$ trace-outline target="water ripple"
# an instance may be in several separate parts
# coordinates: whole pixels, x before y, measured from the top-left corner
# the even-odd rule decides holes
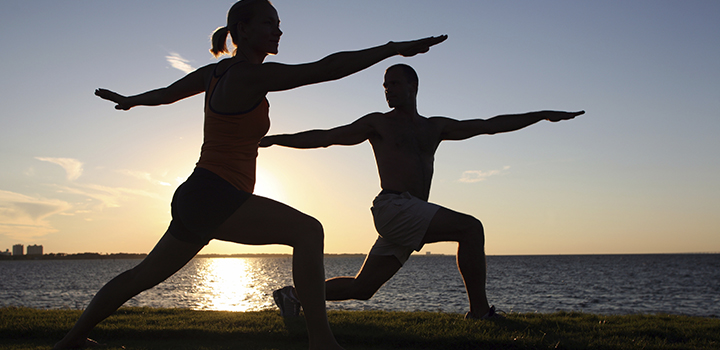
[[[664,255],[516,256],[488,256],[488,297],[491,303],[506,311],[529,312],[580,311],[605,314],[663,313],[718,317],[720,313],[720,254],[669,254]],[[274,307],[271,295],[273,290],[292,283],[291,257],[274,258],[196,258],[168,280],[128,301],[127,306],[173,307],[207,310],[256,311]],[[139,260],[34,260],[30,261],[0,261],[0,306],[23,306],[44,309],[83,309],[104,283],[118,274],[136,265]],[[399,272],[369,301],[328,302],[329,309],[412,311],[438,311],[463,314],[468,308],[464,285],[452,256],[413,256]],[[354,276],[364,261],[362,257],[328,257],[326,261],[326,276]]]

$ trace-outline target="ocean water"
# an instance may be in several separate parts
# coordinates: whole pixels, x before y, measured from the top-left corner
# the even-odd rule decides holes
[[[711,317],[720,317],[720,254],[658,254],[660,255],[489,256],[487,291],[490,303],[507,312],[533,312],[578,311],[602,314],[662,313]],[[175,307],[203,310],[256,311],[274,307],[271,295],[273,290],[292,283],[290,257],[254,257],[250,258],[196,258],[168,280],[128,301],[126,306]],[[25,261],[0,261],[0,307],[21,306],[44,309],[83,309],[100,287],[116,275],[136,265],[140,260],[29,260]],[[369,301],[328,302],[328,308],[350,310],[432,311],[463,313],[469,309],[464,286],[453,256],[436,256],[413,256],[399,272]],[[363,263],[363,257],[326,257],[326,276],[354,275]]]

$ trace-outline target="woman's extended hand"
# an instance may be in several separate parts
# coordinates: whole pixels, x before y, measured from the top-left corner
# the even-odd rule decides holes
[[[547,120],[553,122],[557,122],[559,121],[572,119],[577,116],[581,115],[585,113],[584,109],[583,111],[572,112],[558,111],[545,111]]]
[[[446,35],[442,35],[437,37],[430,37],[411,41],[397,42],[390,42],[390,44],[395,46],[395,51],[402,56],[407,57],[413,56],[420,53],[424,53],[428,51],[430,47],[445,41],[449,37]]]
[[[116,103],[115,109],[122,110],[128,110],[135,105],[129,104],[129,99],[126,97],[109,90],[100,88],[95,90],[95,95],[103,99],[111,101]]]

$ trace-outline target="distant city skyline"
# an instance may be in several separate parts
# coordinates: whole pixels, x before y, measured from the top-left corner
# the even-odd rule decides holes
[[[29,245],[26,247],[22,244],[14,244],[12,247],[12,256],[35,255],[44,255],[43,245]],[[7,248],[5,252],[10,252]]]
[[[44,245],[32,245],[23,248],[27,249],[32,246],[42,248],[43,252],[40,255],[47,255],[90,254],[103,254],[107,255],[118,254],[137,254],[139,253],[116,252],[77,252],[73,253],[59,252],[44,252]],[[421,252],[414,252],[413,255],[423,256],[432,255],[452,255],[455,253],[445,253],[433,252],[425,249]],[[697,252],[673,253],[644,253],[647,254],[720,254],[720,251],[701,251]],[[235,255],[241,256],[248,254],[239,253],[216,254],[214,253],[206,253],[198,255],[201,257],[208,255],[230,256]],[[605,254],[602,253],[598,254],[524,254],[527,255],[616,255],[614,254]],[[327,255],[361,255],[364,253],[331,253]],[[487,254],[494,256],[509,256],[516,255],[518,254]],[[4,252],[13,254],[9,247],[8,248]],[[631,253],[626,253],[624,254],[616,254],[619,255],[638,255]],[[263,255],[268,253],[257,253],[249,255]],[[12,247],[19,245],[25,246],[21,244],[17,244]],[[0,253],[3,253],[1,249],[0,247]],[[29,255],[29,253],[25,253],[24,255]]]

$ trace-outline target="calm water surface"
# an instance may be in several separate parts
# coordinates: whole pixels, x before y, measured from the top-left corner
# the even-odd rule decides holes
[[[664,313],[716,317],[720,316],[720,254],[669,254],[663,255],[510,256],[488,256],[488,296],[492,304],[505,311],[531,312],[580,311],[604,314]],[[168,280],[128,301],[126,306],[175,307],[206,310],[252,311],[274,308],[271,295],[273,290],[292,283],[290,257],[264,258],[196,258]],[[38,260],[34,261],[0,261],[0,306],[20,306],[55,309],[62,308],[83,309],[102,285],[118,274],[136,265],[140,260]],[[369,301],[327,302],[330,309],[413,311],[439,311],[464,314],[468,309],[465,290],[453,256],[413,256],[399,272]],[[354,275],[363,263],[363,257],[328,257],[326,261],[326,276]]]

